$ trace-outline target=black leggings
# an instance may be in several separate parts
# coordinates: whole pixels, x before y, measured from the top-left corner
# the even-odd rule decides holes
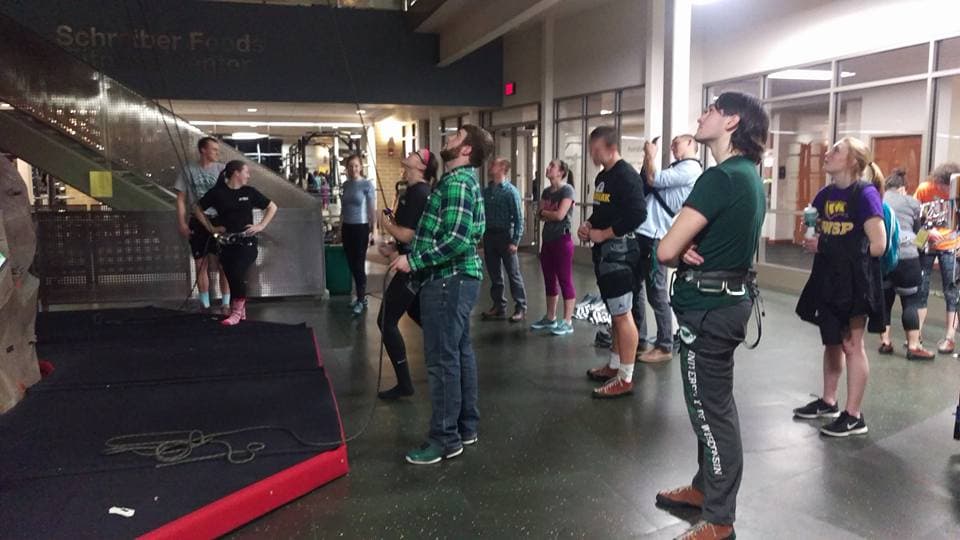
[[[249,239],[249,243],[230,244],[222,246],[219,255],[220,264],[227,278],[233,299],[245,299],[247,295],[247,276],[250,268],[256,261],[258,254],[258,249],[255,241]]]
[[[367,278],[365,270],[365,266],[370,230],[369,224],[348,224],[344,223],[341,230],[344,250],[349,268],[354,279],[357,299],[363,299],[366,294],[366,286]]]
[[[922,296],[919,290],[922,278],[922,272],[919,259],[913,258],[911,259],[901,259],[898,263],[896,268],[891,275],[887,277],[884,284],[885,306],[885,320],[888,325],[891,323],[892,309],[897,294],[897,289],[912,291],[907,294],[900,294],[902,310],[902,324],[905,331],[914,331],[920,328],[918,309],[922,307]]]
[[[419,295],[410,288],[410,274],[397,273],[391,281],[384,293],[378,318],[378,325],[381,331],[385,348],[394,366],[406,360],[406,352],[404,340],[397,324],[406,312],[416,324],[421,325]]]

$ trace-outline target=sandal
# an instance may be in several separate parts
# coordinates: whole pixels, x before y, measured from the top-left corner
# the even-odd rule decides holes
[[[881,344],[877,352],[882,355],[893,355],[894,349],[891,343],[881,343]]]
[[[955,347],[955,343],[954,339],[944,338],[938,344],[938,352],[941,354],[949,354],[954,352]]]

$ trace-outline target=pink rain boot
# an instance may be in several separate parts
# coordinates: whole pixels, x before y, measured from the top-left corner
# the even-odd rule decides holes
[[[237,325],[242,320],[246,319],[245,310],[245,299],[236,299],[231,302],[231,313],[228,317],[221,321],[222,325],[230,326]]]

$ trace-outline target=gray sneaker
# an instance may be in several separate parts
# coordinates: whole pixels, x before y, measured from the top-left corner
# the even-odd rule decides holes
[[[552,329],[558,321],[546,318],[548,317],[544,316],[543,318],[535,322],[530,326],[531,330],[535,330]]]
[[[561,336],[571,334],[575,331],[572,324],[562,320],[558,320],[554,326],[550,331],[553,335]]]

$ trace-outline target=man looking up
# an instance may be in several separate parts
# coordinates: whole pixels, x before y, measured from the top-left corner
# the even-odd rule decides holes
[[[632,378],[638,344],[638,332],[632,313],[634,285],[634,270],[639,261],[639,250],[634,231],[647,217],[640,176],[632,166],[620,157],[617,130],[610,126],[599,126],[591,132],[589,140],[590,155],[595,165],[604,167],[595,180],[594,210],[590,218],[579,227],[578,236],[581,240],[593,242],[592,257],[599,290],[612,319],[612,351],[608,364],[587,371],[588,378],[605,383],[592,392],[595,398],[614,398],[630,394],[633,390]]]
[[[645,157],[641,174],[645,182],[647,218],[636,231],[640,250],[640,269],[633,309],[634,316],[638,325],[641,344],[646,341],[645,300],[653,309],[657,327],[656,341],[654,347],[638,356],[640,361],[646,363],[658,363],[670,360],[673,354],[673,344],[672,311],[670,307],[666,268],[658,264],[656,256],[657,245],[671,227],[676,216],[703,170],[697,157],[699,148],[692,135],[686,134],[673,138],[671,150],[675,160],[670,166],[660,171],[657,165],[659,150],[655,144],[647,142],[644,149]]]
[[[449,138],[441,154],[446,170],[427,202],[408,254],[400,255],[391,265],[391,269],[401,272],[414,272],[421,285],[420,296],[424,351],[432,408],[428,439],[422,446],[407,453],[406,462],[418,465],[432,464],[459,456],[465,447],[477,443],[479,418],[477,365],[470,338],[470,314],[478,299],[482,272],[477,246],[485,230],[484,206],[477,170],[494,148],[491,134],[476,126],[465,125]]]

